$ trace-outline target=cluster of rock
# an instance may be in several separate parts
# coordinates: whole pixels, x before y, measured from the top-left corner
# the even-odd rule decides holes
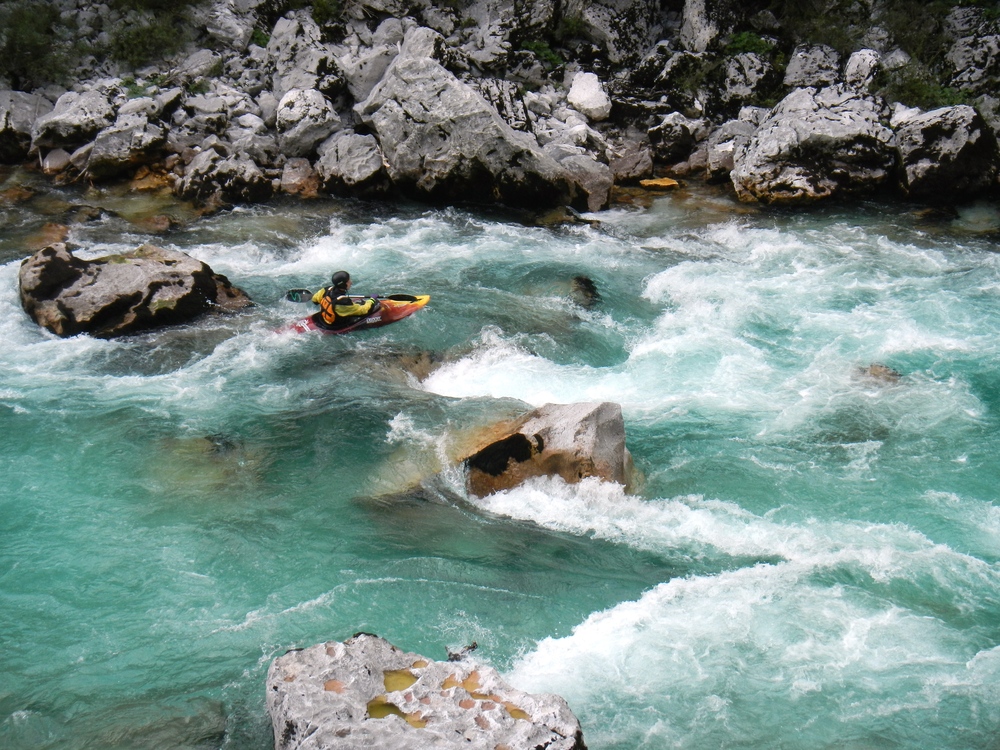
[[[195,16],[202,24],[204,48],[126,79],[109,75],[78,82],[72,90],[0,91],[0,162],[34,158],[52,175],[102,180],[131,175],[140,164],[164,171],[178,197],[206,205],[262,201],[279,192],[311,196],[320,192],[365,197],[397,194],[437,203],[481,201],[537,208],[562,204],[593,211],[608,206],[613,186],[653,175],[654,167],[731,183],[741,200],[790,203],[892,190],[918,200],[960,200],[996,188],[1000,161],[994,129],[1000,127],[995,88],[1000,76],[1000,31],[976,8],[956,8],[949,19],[953,43],[948,52],[953,84],[980,95],[976,106],[952,106],[925,112],[897,105],[893,111],[874,90],[875,74],[907,65],[907,54],[873,27],[870,46],[844,60],[823,44],[795,47],[783,71],[763,52],[726,53],[722,43],[742,28],[779,32],[781,20],[725,0],[689,0],[671,12],[652,0],[583,0],[569,5],[542,0],[512,6],[495,0],[464,3],[344,2],[340,21],[320,27],[307,9],[288,12],[275,23],[264,46],[251,42],[268,0],[213,0]],[[557,26],[578,60],[549,71],[544,49],[532,40],[551,39]],[[72,10],[84,2],[60,0]]]
[[[562,697],[528,694],[508,686],[493,669],[466,658],[437,662],[399,649],[378,636],[360,633],[343,642],[329,642],[289,652],[273,661],[267,676],[267,706],[272,722],[276,750],[295,750],[299,748],[413,750],[468,748],[487,750],[541,748],[552,750],[586,750],[580,725]]]

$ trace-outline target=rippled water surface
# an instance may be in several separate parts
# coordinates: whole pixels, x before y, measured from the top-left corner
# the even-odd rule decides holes
[[[475,639],[479,655],[523,690],[561,693],[581,719],[589,748],[990,748],[1000,735],[1000,221],[996,207],[981,203],[948,215],[874,204],[789,213],[746,209],[720,194],[694,188],[601,214],[599,226],[532,227],[507,215],[328,202],[273,204],[200,218],[166,199],[33,184],[34,193],[2,193],[25,176],[0,173],[0,538],[0,748],[269,748],[272,742],[263,700],[269,662],[287,649],[368,631],[435,659]],[[251,312],[115,341],[55,338],[28,321],[17,300],[17,268],[48,222],[66,223],[85,257],[124,251],[148,240],[193,254],[249,292],[259,304]],[[588,480],[572,487],[550,479],[481,500],[463,496],[456,472],[408,492],[442,468],[480,426],[546,402],[620,402],[641,483],[636,494]],[[319,286],[338,267],[351,270],[357,291],[431,293],[430,306],[395,326],[348,336],[277,335],[274,328],[312,309],[282,299],[286,288]],[[570,280],[580,274],[594,280],[602,299],[588,310],[574,303]],[[161,237],[144,234],[144,217],[169,213],[179,227]],[[899,375],[876,377],[865,370],[878,362]]]

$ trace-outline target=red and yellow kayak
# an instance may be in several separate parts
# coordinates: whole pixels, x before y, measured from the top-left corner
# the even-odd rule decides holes
[[[315,331],[327,334],[340,334],[387,325],[408,317],[426,305],[430,299],[429,295],[394,294],[379,299],[380,305],[369,314],[349,321],[344,325],[329,329],[322,327],[316,323],[313,315],[298,320],[280,329],[279,332],[305,333]],[[355,297],[360,301],[367,297]]]

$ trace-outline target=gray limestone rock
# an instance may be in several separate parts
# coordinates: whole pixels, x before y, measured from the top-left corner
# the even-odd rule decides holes
[[[92,90],[84,93],[68,92],[59,97],[53,110],[37,119],[32,130],[32,148],[43,147],[77,147],[92,140],[98,131],[110,125],[115,119],[115,110],[109,98],[98,90]]]
[[[378,82],[380,81],[386,70],[399,52],[398,44],[385,44],[370,48],[367,47],[341,55],[338,59],[338,64],[343,73],[349,91],[356,101],[364,101]]]
[[[329,96],[333,95],[344,89],[346,84],[336,60],[335,51],[322,41],[319,28],[307,11],[287,15],[276,23],[267,46],[267,51],[274,65],[272,84],[273,93],[279,100],[292,89],[316,89]]]
[[[282,171],[280,183],[280,189],[282,193],[299,196],[305,198],[312,198],[317,196],[319,188],[319,177],[307,158],[295,157],[287,160]]]
[[[864,92],[868,91],[879,69],[881,56],[877,51],[870,49],[862,49],[851,54],[845,66],[844,79],[846,85]]]
[[[474,82],[477,91],[493,106],[504,121],[513,129],[524,131],[529,130],[530,119],[525,101],[520,92],[520,88],[515,82],[494,78],[481,78]],[[525,97],[532,92],[524,92]]]
[[[174,191],[181,198],[203,206],[215,196],[226,202],[237,203],[253,203],[269,199],[273,192],[272,182],[246,153],[242,152],[236,155],[224,157],[211,147],[197,154],[185,170],[184,175],[175,185]]]
[[[950,83],[954,87],[970,91],[974,94],[995,93],[1000,82],[1000,34],[963,37],[956,41],[945,56],[954,71]]]
[[[585,72],[575,75],[567,97],[568,104],[584,115],[590,120],[595,122],[607,119],[611,112],[612,104],[610,99],[596,74]]]
[[[616,183],[634,181],[651,177],[653,173],[652,153],[647,140],[636,133],[625,138],[620,142],[613,145],[608,149],[609,167]]]
[[[267,675],[266,701],[273,728],[275,750],[461,750],[479,750],[544,748],[548,750],[586,750],[579,723],[563,699],[554,695],[531,695],[508,686],[494,669],[457,654],[455,661],[434,661],[414,653],[404,652],[378,636],[360,633],[343,642],[329,642],[291,651],[273,661]]]
[[[543,147],[543,152],[554,159],[576,183],[586,196],[586,211],[598,211],[607,207],[614,180],[609,165],[599,161],[590,153],[581,147],[557,142],[552,142]]]
[[[512,130],[474,88],[462,82],[429,55],[442,38],[426,27],[408,31],[402,49],[368,99],[354,108],[361,120],[373,131],[384,154],[390,179],[399,189],[414,196],[435,201],[483,201],[535,207],[570,203],[575,192],[563,169],[540,151],[532,136]]]
[[[902,186],[908,197],[934,203],[953,203],[972,196],[994,184],[1000,171],[1000,153],[995,135],[980,115],[971,106],[959,105],[935,110],[913,116],[902,122],[896,134],[896,142],[902,167]]]
[[[146,115],[141,113],[120,115],[112,126],[102,129],[97,135],[87,163],[86,173],[93,178],[102,179],[122,174],[138,165],[151,162],[158,156],[161,148],[166,143],[166,131],[160,124],[149,121]]]
[[[791,87],[823,87],[836,83],[840,78],[840,58],[836,50],[826,45],[799,45],[794,51],[786,69],[784,84]]]
[[[683,7],[682,22],[679,34],[679,39],[684,49],[691,52],[700,53],[708,51],[719,38],[732,32],[736,25],[746,14],[749,5],[738,0],[686,0]]]
[[[663,31],[663,11],[660,3],[655,0],[598,0],[587,2],[567,2],[562,13],[563,20],[573,19],[575,24],[581,28],[583,36],[598,45],[605,53],[609,61],[616,64],[634,63],[660,38]]]
[[[126,335],[157,327],[187,322],[212,309],[234,311],[253,304],[244,292],[232,286],[226,277],[216,274],[204,263],[181,252],[145,245],[129,253],[90,260],[79,259],[61,242],[40,250],[22,263],[18,277],[20,301],[25,312],[40,325],[62,337],[85,333],[104,338]]]
[[[282,152],[290,156],[309,156],[315,152],[317,145],[341,128],[341,119],[327,98],[317,89],[292,89],[286,93],[279,103],[276,115],[276,125],[279,146]]]
[[[343,132],[336,134],[321,145],[319,149],[320,157],[316,164],[316,170],[320,178],[322,187],[327,192],[358,197],[366,197],[385,193],[390,187],[382,156],[377,142],[374,136]]]
[[[768,203],[795,203],[808,202],[832,196],[870,193],[887,184],[895,169],[895,142],[893,133],[883,122],[883,107],[880,101],[842,86],[833,86],[818,90],[810,88],[797,88],[776,106],[745,145],[736,151],[731,177],[739,198],[746,201],[755,200]]]
[[[206,31],[215,40],[225,46],[240,52],[245,50],[251,39],[256,20],[255,14],[248,12],[240,12],[235,3],[224,0],[215,0],[208,12],[205,24]]]
[[[770,62],[759,54],[749,52],[745,52],[726,58],[722,85],[716,95],[719,101],[727,105],[732,104],[737,105],[753,101],[762,88],[771,83],[771,79],[777,77]]]
[[[750,140],[756,131],[756,126],[749,122],[737,119],[727,122],[713,132],[710,136],[707,143],[706,164],[706,176],[709,181],[723,181],[728,179],[735,165],[735,154],[743,148]]]
[[[483,446],[463,460],[468,473],[468,491],[479,497],[516,486],[527,479],[540,476],[561,476],[566,482],[575,483],[586,477],[597,477],[629,487],[634,480],[632,460],[625,443],[625,430],[620,405],[613,403],[550,404],[537,409],[511,424],[498,425],[481,441]]]
[[[222,72],[223,62],[221,55],[207,49],[202,49],[193,53],[182,61],[172,72],[172,77],[175,81],[184,82],[194,81],[198,79],[212,77]]]
[[[658,123],[649,129],[648,133],[653,149],[654,156],[659,160],[666,163],[678,162],[687,158],[695,148],[708,134],[706,122],[701,119],[693,119],[677,112],[661,117]]]
[[[27,158],[31,142],[32,128],[36,120],[52,111],[53,105],[43,97],[18,91],[5,91],[0,91],[0,163],[19,163]]]

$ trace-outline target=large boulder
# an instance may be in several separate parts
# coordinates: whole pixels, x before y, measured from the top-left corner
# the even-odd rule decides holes
[[[330,102],[321,92],[315,89],[291,89],[281,98],[276,114],[276,123],[279,147],[283,153],[289,156],[309,156],[315,152],[317,145],[341,127],[340,118]]]
[[[356,112],[378,139],[393,184],[415,198],[440,202],[495,202],[532,207],[570,203],[576,193],[564,170],[540,150],[534,137],[513,130],[473,87],[462,82],[432,57],[443,39],[429,28],[413,28],[408,32],[400,52],[366,101],[357,105]]]
[[[661,3],[655,0],[571,0],[562,5],[563,25],[574,25],[581,29],[583,35],[601,48],[610,62],[617,64],[633,63],[647,51],[658,39],[662,38],[664,14]]]
[[[88,175],[96,179],[101,179],[122,174],[138,165],[154,161],[167,138],[165,128],[157,122],[150,122],[145,113],[136,112],[131,114],[120,115],[112,126],[105,128],[98,133],[91,150],[86,170]]]
[[[174,192],[183,199],[202,205],[210,203],[216,199],[229,203],[253,203],[268,200],[273,194],[273,183],[262,171],[249,155],[242,153],[224,157],[215,148],[208,148],[196,155],[185,170],[184,176],[175,183]]]
[[[791,87],[815,87],[819,88],[831,85],[837,82],[840,77],[840,57],[837,51],[826,45],[800,45],[794,50],[785,72],[784,85]]]
[[[449,661],[433,661],[417,654],[402,651],[378,636],[360,633],[343,642],[329,642],[291,651],[273,661],[267,675],[266,701],[273,728],[275,750],[356,750],[443,750],[508,748],[514,750],[541,748],[548,750],[585,750],[580,724],[563,699],[555,695],[530,695],[507,685],[495,670],[466,658]]]
[[[112,124],[115,119],[115,110],[113,104],[106,95],[97,90],[92,90],[84,93],[68,92],[59,97],[52,111],[36,120],[32,134],[32,148],[41,147],[76,147],[91,141],[100,130]]]
[[[366,197],[383,194],[389,189],[389,183],[380,149],[374,136],[342,132],[334,135],[319,147],[320,156],[316,164],[316,170],[324,190],[331,193],[355,197]]]
[[[0,91],[0,163],[20,163],[27,158],[31,142],[32,127],[37,119],[48,114],[53,109],[52,104],[42,97],[18,91],[5,91]]]
[[[735,152],[731,178],[739,198],[745,201],[756,200],[767,203],[805,203],[829,197],[872,193],[887,184],[895,169],[895,144],[893,131],[883,123],[883,109],[881,101],[839,84],[819,90],[810,87],[795,89],[773,109],[747,143]]]
[[[903,191],[911,198],[929,202],[943,203],[961,201],[989,188],[995,183],[1000,167],[1000,155],[996,137],[984,120],[972,107],[961,105],[938,109],[906,119],[897,130],[896,139],[902,170],[901,178]]]
[[[497,426],[485,444],[462,461],[468,472],[468,492],[480,497],[516,486],[530,478],[542,476],[559,476],[571,484],[588,477],[595,477],[629,487],[633,480],[633,468],[631,456],[625,444],[625,430],[620,405],[606,402],[602,403],[550,404],[533,411],[513,423]]]
[[[272,86],[274,94],[279,100],[291,89],[316,89],[328,96],[332,96],[345,89],[346,83],[337,63],[334,50],[322,41],[320,29],[308,12],[289,13],[275,24],[266,48],[274,67]]]
[[[596,74],[587,72],[577,74],[574,78],[567,96],[568,104],[592,121],[599,121],[607,119],[611,112],[612,103]]]
[[[231,285],[226,277],[215,273],[208,265],[182,252],[145,245],[129,253],[90,260],[75,257],[65,244],[57,243],[40,250],[23,262],[19,272],[19,291],[22,307],[38,324],[62,337],[86,333],[103,338],[125,335],[157,327],[183,323],[212,310],[236,311],[252,304],[247,294]]]

